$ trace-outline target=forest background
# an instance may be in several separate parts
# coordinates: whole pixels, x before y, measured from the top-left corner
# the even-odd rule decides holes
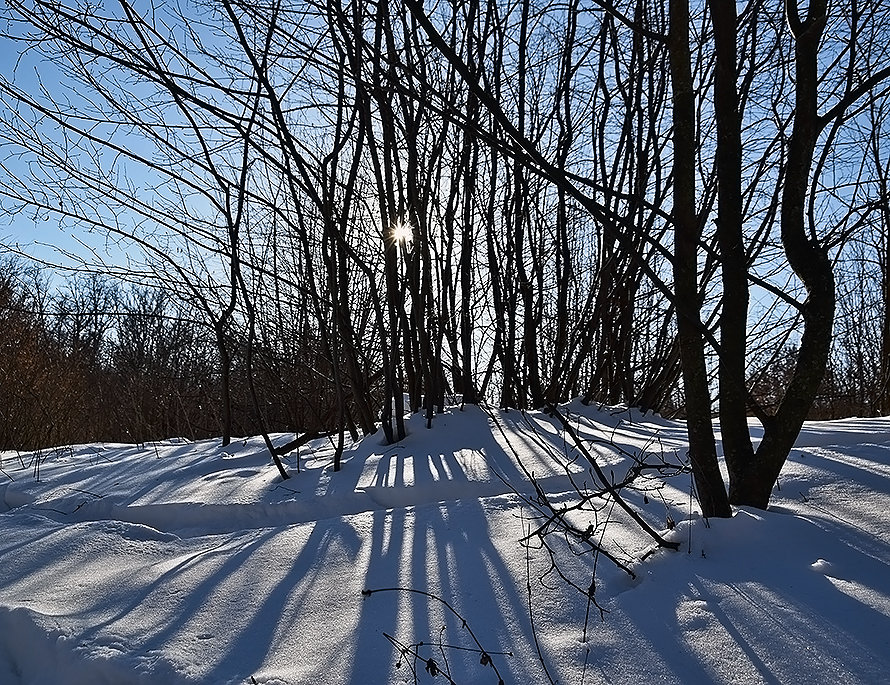
[[[56,226],[87,244],[110,247],[64,255],[65,273],[25,261],[18,238],[5,241],[0,277],[0,449],[24,450],[65,443],[208,437],[283,431],[340,438],[382,430],[388,442],[405,436],[405,412],[424,412],[430,425],[445,404],[486,402],[517,409],[551,406],[578,396],[588,403],[623,404],[689,419],[691,456],[706,513],[725,512],[725,497],[709,500],[708,469],[716,465],[711,418],[718,412],[730,461],[730,499],[766,506],[736,464],[770,462],[756,478],[772,485],[803,419],[890,413],[890,152],[889,145],[890,7],[876,0],[790,2],[713,0],[517,2],[300,2],[76,3],[6,1],[1,11],[9,65],[0,78],[0,212],[16,226]],[[762,460],[738,426],[756,415],[767,428]]]

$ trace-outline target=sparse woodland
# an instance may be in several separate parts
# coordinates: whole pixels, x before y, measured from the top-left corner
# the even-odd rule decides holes
[[[877,0],[838,2],[639,0],[544,2],[203,1],[147,5],[8,0],[2,11],[7,39],[24,51],[17,67],[1,76],[0,207],[14,221],[50,220],[72,231],[100,232],[128,253],[127,264],[86,261],[63,279],[9,257],[0,264],[0,450],[76,442],[294,431],[361,435],[381,430],[390,443],[405,437],[405,412],[423,412],[434,430],[438,408],[456,401],[522,409],[550,406],[580,395],[587,402],[636,406],[686,418],[697,491],[706,515],[726,515],[730,503],[763,506],[804,418],[890,413],[890,6]],[[727,488],[719,474],[712,419],[717,412],[730,479]],[[763,421],[765,436],[754,451],[746,424],[752,414]]]

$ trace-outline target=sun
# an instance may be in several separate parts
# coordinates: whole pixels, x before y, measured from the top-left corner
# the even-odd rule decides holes
[[[391,237],[394,242],[406,244],[413,241],[413,228],[410,223],[400,219],[393,224],[391,231]]]

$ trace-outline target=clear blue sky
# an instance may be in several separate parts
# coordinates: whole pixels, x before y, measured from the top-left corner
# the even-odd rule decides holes
[[[60,227],[59,217],[48,213],[36,216],[34,211],[25,211],[13,216],[0,211],[0,257],[10,254],[20,253],[50,264],[75,265],[77,260],[72,260],[66,255],[73,255],[87,261],[95,261],[94,252],[112,263],[121,264],[126,256],[119,249],[108,245],[105,236],[99,234],[67,230]],[[35,70],[39,64],[36,60],[20,54],[20,44],[1,34],[10,28],[0,21],[0,75],[26,91],[34,92],[40,87]],[[27,159],[17,157],[21,150],[0,135],[0,160],[7,170],[0,173],[25,174]],[[53,65],[42,61],[39,67],[44,86],[53,76]],[[7,102],[0,100],[0,118],[5,119],[8,115]],[[7,205],[7,199],[0,198],[3,205]],[[10,179],[3,178],[4,183]]]

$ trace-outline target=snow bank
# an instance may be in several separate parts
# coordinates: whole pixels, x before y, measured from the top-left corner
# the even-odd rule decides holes
[[[670,480],[651,497],[627,493],[649,523],[681,542],[681,552],[645,555],[652,542],[629,526],[610,526],[602,542],[632,558],[636,580],[600,559],[597,597],[605,617],[553,573],[548,555],[518,543],[532,524],[524,498],[534,493],[526,475],[532,472],[555,503],[571,501],[571,483],[591,478],[553,420],[540,413],[492,412],[471,408],[438,416],[431,431],[413,416],[405,442],[387,448],[376,435],[348,447],[341,473],[331,471],[332,445],[320,439],[286,460],[293,477],[282,483],[258,439],[243,439],[223,450],[217,441],[81,446],[44,454],[38,482],[28,468],[6,469],[14,479],[0,488],[0,684],[131,684],[328,683],[362,685],[446,681],[429,675],[429,658],[458,683],[498,683],[495,668],[507,683],[608,683],[886,683],[890,667],[890,422],[883,419],[809,424],[782,475],[770,511],[740,510],[732,520],[703,521],[690,506],[688,475]],[[574,425],[606,469],[623,476],[628,453],[645,452],[676,459],[684,454],[683,427],[662,418],[570,404]],[[568,554],[556,558],[563,573],[586,588],[594,568],[593,558]],[[484,647],[484,659],[467,627]]]

